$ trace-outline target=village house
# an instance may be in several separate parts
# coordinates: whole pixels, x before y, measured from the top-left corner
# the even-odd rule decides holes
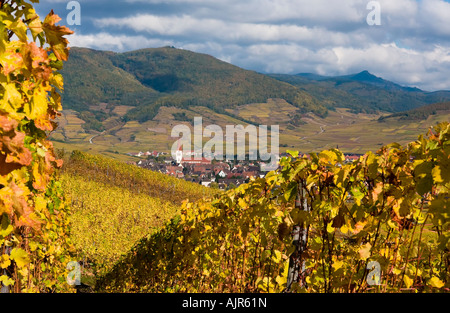
[[[169,175],[179,178],[184,178],[184,175],[182,167],[178,166],[166,166],[166,174]]]
[[[246,172],[242,172],[242,177],[247,178],[256,177],[254,178],[258,177],[258,172],[256,171],[244,171]]]
[[[358,160],[360,156],[358,155],[345,155],[345,161],[346,163],[350,163]]]

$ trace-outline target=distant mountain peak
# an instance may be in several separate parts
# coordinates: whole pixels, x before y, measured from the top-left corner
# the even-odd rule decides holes
[[[356,74],[347,75],[343,76],[339,76],[330,78],[331,80],[341,82],[352,81],[361,83],[365,84],[369,84],[386,90],[400,90],[410,92],[422,92],[420,89],[411,87],[405,87],[393,82],[386,80],[371,73],[367,70],[364,70]]]
[[[376,76],[370,73],[369,71],[365,70],[361,72],[350,76],[349,78],[353,80],[361,81],[374,82],[385,82],[383,79]]]
[[[378,77],[374,75],[367,70],[364,70],[354,76],[365,77]]]

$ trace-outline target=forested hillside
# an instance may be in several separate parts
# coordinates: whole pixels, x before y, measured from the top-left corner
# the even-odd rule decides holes
[[[423,106],[409,111],[395,113],[387,116],[380,117],[378,121],[384,121],[390,118],[398,118],[401,120],[408,121],[423,120],[427,119],[430,115],[442,114],[444,115],[450,113],[450,102],[443,102],[441,103],[435,103],[428,105]]]
[[[89,107],[96,106],[101,102],[108,104],[111,110],[118,105],[124,105],[136,107],[124,116],[124,120],[137,120],[142,123],[155,117],[160,106],[167,105],[182,108],[201,105],[212,109],[217,112],[226,113],[225,109],[249,103],[263,102],[270,98],[282,98],[294,105],[302,112],[313,112],[321,116],[325,115],[327,110],[321,103],[307,93],[287,83],[281,82],[262,74],[242,69],[207,55],[169,47],[146,49],[123,53],[99,51],[74,47],[71,51],[71,57],[63,72],[67,89],[63,96],[66,109],[73,109],[79,112],[82,119],[88,122]],[[106,118],[103,113],[94,112],[94,116],[99,122]]]
[[[336,107],[349,108],[355,113],[376,113],[377,111],[390,112],[401,112],[413,109],[429,104],[446,101],[450,100],[450,91],[444,91],[428,92],[415,88],[401,86],[395,83],[385,80],[366,71],[350,75],[331,77],[333,76],[322,76],[310,74],[286,75],[278,74],[271,74],[270,76],[289,83],[307,92],[329,107]]]

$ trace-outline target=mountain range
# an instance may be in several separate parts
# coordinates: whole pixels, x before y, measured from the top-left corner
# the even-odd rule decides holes
[[[374,126],[389,120],[388,116],[406,121],[411,115],[424,121],[438,109],[445,112],[450,98],[450,91],[427,92],[413,87],[403,86],[376,76],[367,71],[343,76],[323,76],[311,73],[287,74],[265,74],[243,69],[208,55],[171,47],[151,48],[121,53],[72,47],[69,58],[62,71],[65,84],[63,95],[63,117],[60,121],[60,129],[53,134],[53,139],[62,144],[80,144],[91,143],[94,135],[97,143],[104,141],[105,147],[113,147],[111,151],[119,152],[151,144],[161,133],[167,134],[157,140],[161,147],[170,148],[161,142],[167,141],[168,127],[175,122],[192,122],[194,116],[202,115],[212,123],[280,124],[282,131],[281,141],[284,146],[293,146],[311,137],[305,134],[320,134],[323,138],[326,127],[358,124],[360,122],[377,121]],[[375,138],[372,142],[384,142],[388,138]],[[157,130],[150,141],[149,130]],[[324,142],[335,142],[335,138],[328,138]],[[426,106],[437,103],[446,103],[439,106]],[[308,149],[317,143],[311,141]],[[342,121],[335,120],[338,116]]]
[[[367,71],[351,75],[331,77],[309,74],[286,75],[282,74],[272,74],[266,75],[246,70],[219,60],[211,56],[171,47],[153,48],[121,53],[94,50],[74,47],[70,52],[70,57],[63,70],[65,81],[65,91],[62,97],[66,108],[76,110],[86,122],[96,120],[100,122],[107,117],[99,113],[89,114],[89,107],[101,103],[107,103],[112,107],[119,105],[133,106],[135,108],[126,114],[125,120],[136,120],[143,122],[152,119],[163,104],[185,108],[195,104],[205,106],[223,114],[226,109],[250,103],[263,102],[270,98],[281,98],[299,109],[299,114],[311,112],[323,117],[330,111],[338,107],[349,108],[353,112],[374,113],[378,111],[395,113],[412,109],[428,104],[450,100],[450,91],[426,92],[416,88],[404,87],[373,75]]]
[[[71,48],[70,57],[63,70],[66,88],[62,98],[67,108],[81,112],[90,112],[89,107],[101,103],[108,103],[112,109],[115,105],[125,105],[134,107],[123,119],[128,120],[136,120],[143,122],[150,120],[157,114],[159,107],[167,105],[185,108],[194,105],[201,105],[212,109],[217,112],[224,113],[226,108],[231,108],[248,103],[263,102],[270,98],[281,98],[296,106],[302,113],[313,112],[319,115],[326,114],[327,109],[316,99],[307,93],[292,85],[258,73],[242,69],[207,55],[169,47],[146,49],[122,53],[117,53],[78,48]],[[99,121],[105,117],[98,113],[93,117]],[[89,114],[81,118],[87,122]]]
[[[327,77],[309,73],[305,73],[294,75],[273,74],[269,76],[289,83],[308,93],[329,107],[340,107],[349,108],[354,112],[359,112],[374,113],[378,111],[389,112],[400,112],[417,108],[424,105],[434,103],[448,101],[450,98],[450,91],[443,91],[427,92],[414,87],[405,87],[383,79],[372,74],[367,71],[363,71],[359,73],[342,76]]]

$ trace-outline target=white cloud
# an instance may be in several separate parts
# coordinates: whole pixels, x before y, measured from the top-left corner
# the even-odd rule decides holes
[[[124,5],[139,7],[139,11],[130,9],[123,13],[117,11],[117,2],[114,10],[104,17],[99,12],[85,17],[92,19],[96,32],[79,33],[69,39],[72,45],[85,46],[100,49],[119,51],[168,45],[210,54],[220,59],[245,68],[266,72],[282,72],[286,73],[313,72],[325,75],[348,74],[366,69],[381,77],[405,84],[412,84],[427,90],[450,89],[448,74],[450,70],[450,24],[448,20],[450,13],[450,3],[440,0],[378,0],[381,6],[381,26],[369,26],[366,22],[368,0],[225,0],[221,1],[203,0],[126,0]],[[82,4],[83,11],[89,4]]]
[[[359,32],[351,32],[347,33],[329,30],[323,27],[309,27],[290,24],[274,24],[227,22],[216,19],[208,19],[196,18],[188,15],[178,16],[160,16],[147,14],[121,18],[107,18],[96,20],[97,25],[104,28],[111,27],[128,28],[137,31],[160,36],[173,36],[175,37],[184,36],[188,42],[193,39],[200,42],[214,40],[220,42],[237,42],[246,45],[256,42],[281,42],[302,43],[311,47],[317,47],[339,45],[366,45],[370,38]]]
[[[140,49],[140,48],[155,47],[173,45],[173,41],[169,40],[153,39],[142,36],[114,35],[104,32],[96,34],[89,34],[85,35],[75,34],[69,37],[70,44],[69,46],[85,47],[89,48],[102,50],[121,51]]]
[[[337,47],[333,49],[338,57],[337,68],[341,74],[352,72],[362,68],[366,68],[371,72],[386,79],[389,79],[405,85],[418,86],[426,90],[432,90],[446,88],[450,87],[450,77],[444,73],[448,73],[450,69],[450,49],[438,46],[432,47],[427,51],[418,51],[398,47],[395,43],[375,45],[365,49],[360,49]],[[329,64],[331,71],[334,66],[333,64]]]
[[[444,1],[438,0],[423,0],[422,4],[421,11],[422,22],[427,25],[435,32],[442,35],[449,36],[450,34],[450,25],[449,21],[450,13],[450,3]]]
[[[425,90],[449,89],[450,83],[450,78],[447,74],[450,69],[450,49],[439,46],[432,47],[427,51],[423,52],[399,47],[394,43],[386,44],[378,44],[374,43],[366,47],[357,48],[340,46],[315,50],[293,43],[284,44],[272,43],[255,44],[245,47],[237,45],[222,45],[211,43],[194,44],[183,47],[190,50],[201,51],[214,55],[221,55],[220,59],[245,68],[256,69],[262,72],[277,73],[289,73],[294,74],[302,72],[312,72],[324,75],[344,75],[361,71],[366,69],[378,76],[409,86],[416,86]]]

